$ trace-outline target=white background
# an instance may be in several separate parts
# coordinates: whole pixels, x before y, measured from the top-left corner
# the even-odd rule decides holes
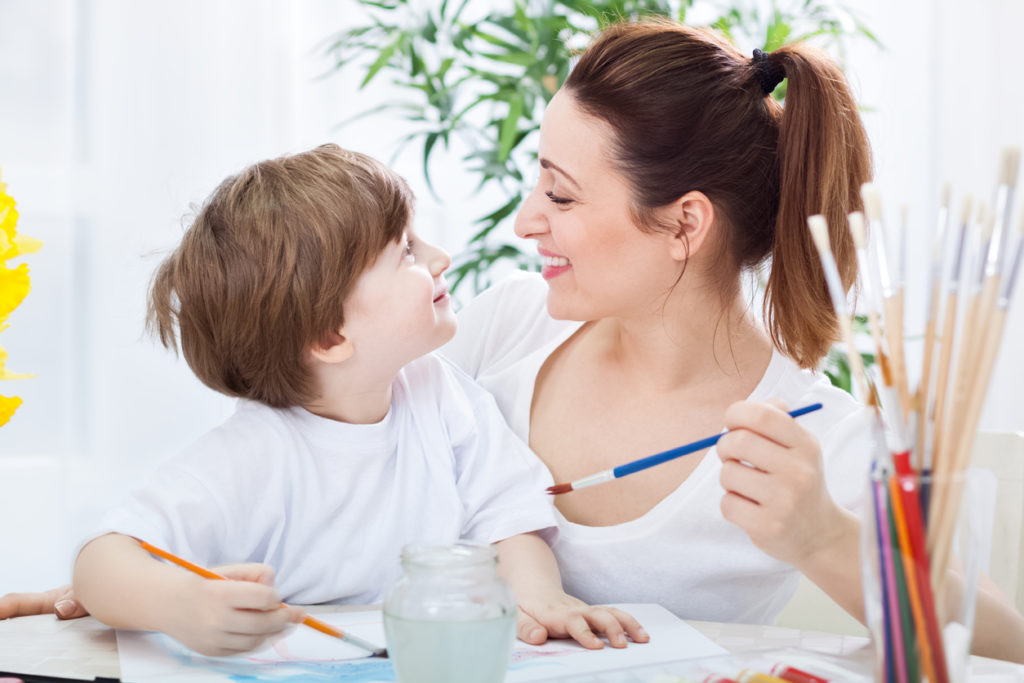
[[[358,91],[359,71],[322,77],[331,68],[322,41],[359,17],[354,2],[247,0],[140,2],[126,0],[0,0],[0,168],[20,211],[19,231],[44,241],[43,251],[25,258],[31,269],[33,290],[0,336],[12,371],[37,373],[35,379],[0,383],[0,394],[21,396],[25,402],[0,433],[0,592],[46,588],[67,580],[74,540],[128,480],[224,419],[233,403],[198,384],[182,362],[143,336],[145,286],[162,253],[177,243],[190,204],[199,202],[225,176],[254,161],[331,141],[390,161],[401,128],[394,119],[375,118],[337,129],[336,124],[388,97],[386,83]],[[965,5],[948,0],[866,1],[852,4],[885,45],[884,51],[862,43],[850,53],[847,64],[874,145],[876,176],[893,223],[903,202],[910,214],[908,335],[920,334],[929,236],[941,181],[953,182],[956,213],[965,191],[990,200],[1001,145],[1024,144],[1024,101],[1015,31],[1024,25],[1024,2],[991,0]],[[421,177],[418,149],[412,148],[393,163],[418,192],[420,232],[454,252],[472,232],[471,220],[492,204],[469,195],[473,184],[455,156],[434,166],[444,204],[432,201]],[[1024,431],[1024,411],[1017,386],[1024,377],[1024,293],[1018,293],[981,425],[986,430]]]

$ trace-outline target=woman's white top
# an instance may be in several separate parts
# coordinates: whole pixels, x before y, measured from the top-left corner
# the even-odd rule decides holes
[[[572,523],[556,512],[560,531],[553,547],[562,572],[566,592],[590,603],[659,603],[685,619],[769,624],[793,595],[798,581],[798,571],[757,549],[743,530],[722,518],[719,504],[724,491],[719,482],[720,459],[711,451],[679,487],[641,517],[618,525],[595,527]],[[551,353],[580,328],[582,322],[553,320],[546,311],[547,284],[537,275],[518,274],[481,294],[460,311],[458,335],[440,351],[490,390],[513,431],[529,444],[530,410],[538,370]],[[777,351],[749,400],[783,399],[791,408],[821,401],[824,409],[800,418],[800,423],[816,435],[821,444],[828,490],[840,505],[856,511],[866,487],[873,444],[869,412],[845,392],[834,387],[823,376],[801,368]]]

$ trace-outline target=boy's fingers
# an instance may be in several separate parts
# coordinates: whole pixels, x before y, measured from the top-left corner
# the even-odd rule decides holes
[[[520,640],[527,643],[537,645],[542,644],[547,641],[548,634],[547,629],[531,616],[519,608],[518,613],[517,635]]]
[[[233,609],[224,622],[224,630],[233,634],[246,635],[273,636],[282,632],[293,623],[292,618],[292,611],[286,608],[265,611]]]
[[[245,563],[241,564],[224,565],[211,570],[229,579],[259,583],[269,586],[273,585],[275,577],[275,573],[273,567],[265,564],[257,563]]]
[[[586,618],[581,615],[573,615],[566,623],[566,630],[569,636],[576,640],[579,644],[588,649],[602,649],[604,646],[604,641],[594,634]]]
[[[625,631],[616,617],[609,610],[600,608],[592,608],[585,616],[590,626],[592,631],[604,634],[612,647],[619,648],[627,647],[627,641]]]
[[[282,600],[278,592],[273,587],[247,581],[204,581],[209,595],[220,595],[221,604],[231,608],[263,611],[276,610],[280,607]]]
[[[224,651],[226,656],[235,655],[253,651],[259,648],[269,639],[267,635],[252,635],[229,633],[225,633],[218,643],[220,649]]]
[[[635,642],[642,643],[647,642],[651,639],[649,635],[635,617],[617,608],[607,608],[618,620],[630,638]]]

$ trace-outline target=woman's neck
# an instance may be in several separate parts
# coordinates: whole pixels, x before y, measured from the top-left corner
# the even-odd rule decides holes
[[[682,293],[676,299],[671,295],[658,310],[638,316],[602,319],[593,325],[595,347],[607,363],[615,365],[626,375],[654,390],[669,390],[686,387],[695,389],[705,384],[714,385],[740,383],[746,385],[759,381],[771,357],[772,344],[763,327],[751,312],[740,294],[723,306],[711,302],[702,291],[699,298],[691,293],[689,297]]]

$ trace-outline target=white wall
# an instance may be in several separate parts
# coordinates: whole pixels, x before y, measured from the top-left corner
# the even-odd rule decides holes
[[[43,588],[67,578],[66,558],[75,538],[126,481],[223,419],[232,404],[192,380],[186,366],[142,335],[146,282],[162,251],[175,245],[189,204],[200,201],[222,177],[255,160],[331,141],[390,160],[397,128],[395,120],[371,119],[338,130],[334,125],[388,95],[384,84],[359,92],[357,74],[318,79],[329,67],[320,41],[352,20],[353,4],[328,1],[221,0],[160,3],[123,0],[0,0],[0,165],[21,213],[19,231],[45,241],[44,250],[25,259],[31,269],[34,289],[0,336],[12,370],[38,373],[33,380],[0,383],[0,394],[21,396],[26,401],[0,435],[0,592]],[[1022,25],[1024,10],[1013,0],[993,0],[973,5],[968,15],[950,0],[861,3],[861,15],[888,47],[883,53],[862,45],[850,55],[849,70],[862,102],[874,110],[864,114],[874,143],[879,181],[895,218],[898,203],[909,204],[915,245],[926,242],[940,180],[952,179],[958,199],[967,190],[989,197],[1000,144],[1024,142],[1024,92],[1015,86],[1013,27]],[[485,202],[468,197],[470,184],[458,175],[458,157],[436,169],[444,206],[430,199],[420,173],[415,147],[394,162],[419,195],[420,230],[452,251],[460,248]],[[982,427],[999,430],[1024,429],[1024,415],[1013,386],[1024,378],[1024,360],[1011,349],[1005,349]],[[1008,339],[1024,340],[1024,305],[1015,302]],[[911,291],[925,277],[918,247],[910,263]],[[924,296],[913,295],[910,309],[919,311]],[[910,330],[922,323],[911,314]]]

